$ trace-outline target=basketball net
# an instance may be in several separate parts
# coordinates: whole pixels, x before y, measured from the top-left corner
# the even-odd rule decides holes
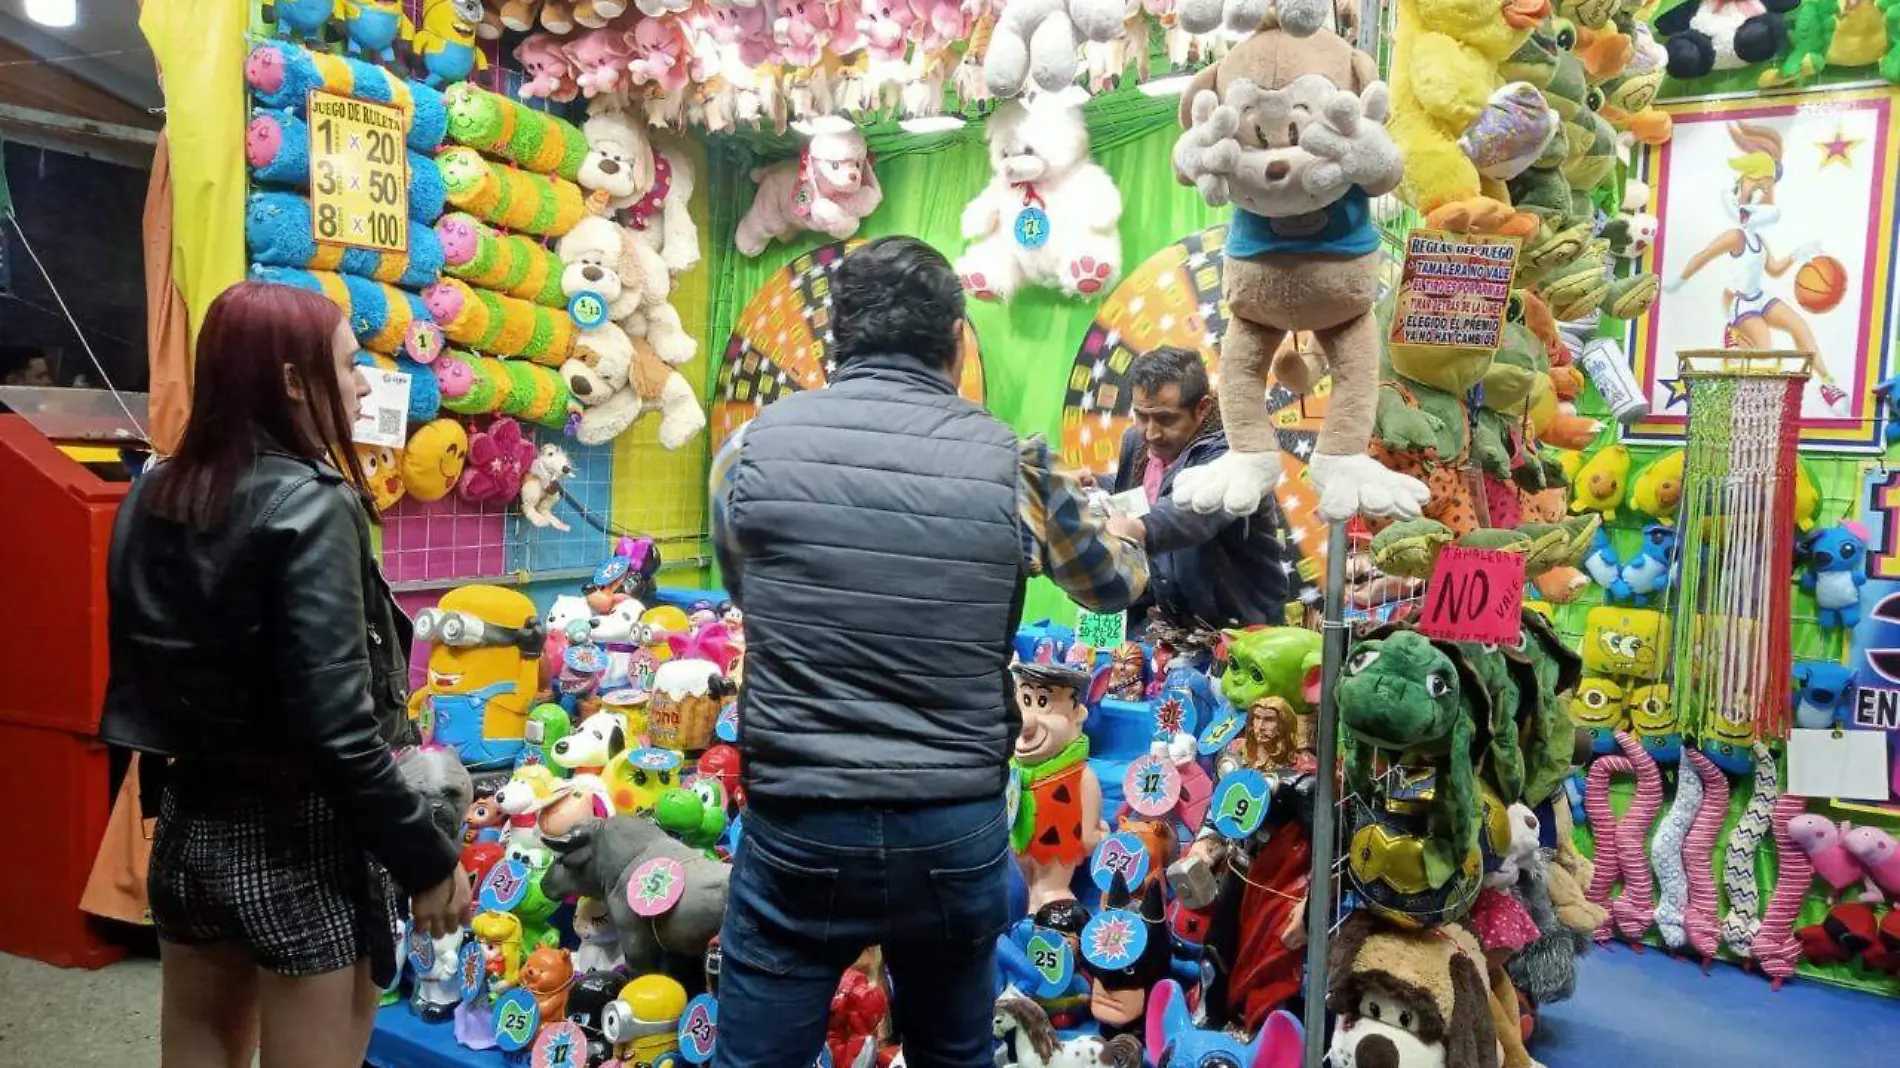
[[[1707,744],[1730,744],[1745,752],[1754,740],[1786,739],[1790,727],[1791,617],[1795,456],[1801,400],[1814,360],[1806,353],[1729,350],[1682,351],[1679,372],[1688,385],[1689,408],[1683,493],[1679,518],[1679,576],[1664,604],[1672,624],[1672,697],[1685,737]]]

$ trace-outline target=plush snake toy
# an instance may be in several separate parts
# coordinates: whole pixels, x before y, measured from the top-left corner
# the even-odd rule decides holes
[[[1684,853],[1685,840],[1702,803],[1703,789],[1699,776],[1690,772],[1679,775],[1676,796],[1652,840],[1650,851],[1658,888],[1655,922],[1664,943],[1672,950],[1680,949],[1687,943],[1686,920],[1689,890]]]
[[[1608,942],[1612,934],[1611,921],[1607,918],[1611,904],[1611,892],[1621,876],[1621,863],[1617,841],[1619,830],[1608,796],[1608,785],[1612,775],[1635,771],[1631,762],[1624,756],[1609,754],[1600,757],[1591,764],[1586,785],[1585,804],[1596,845],[1594,852],[1594,870],[1585,895],[1587,900],[1605,910],[1606,919],[1592,935],[1600,943]]]
[[[1705,755],[1695,748],[1685,748],[1684,759],[1697,781],[1701,802],[1684,844],[1682,856],[1688,887],[1687,907],[1683,921],[1689,943],[1703,957],[1705,971],[1712,963],[1720,945],[1719,901],[1711,867],[1713,850],[1726,817],[1730,792],[1725,774]]]
[[[1724,859],[1724,884],[1730,908],[1721,921],[1722,940],[1731,952],[1745,959],[1753,957],[1753,943],[1761,926],[1759,893],[1754,867],[1754,858],[1763,836],[1769,832],[1772,814],[1780,792],[1778,774],[1772,753],[1758,741],[1753,747],[1756,760],[1754,792],[1742,818],[1729,836]]]
[[[1773,805],[1772,828],[1778,854],[1778,876],[1771,900],[1753,943],[1754,953],[1775,990],[1792,973],[1801,957],[1801,946],[1793,932],[1814,873],[1812,860],[1795,844],[1788,823],[1805,811],[1806,799],[1783,795]]]
[[[557,175],[570,181],[575,180],[589,149],[581,130],[564,120],[466,82],[456,83],[445,91],[444,98],[448,113],[448,135],[455,143],[472,147],[532,172]]]
[[[1656,763],[1641,742],[1626,732],[1617,732],[1616,740],[1630,764],[1636,779],[1635,794],[1616,830],[1617,850],[1624,880],[1624,893],[1611,904],[1613,920],[1620,933],[1631,942],[1641,942],[1655,915],[1655,883],[1646,846],[1650,828],[1661,808],[1663,795],[1660,774]]]

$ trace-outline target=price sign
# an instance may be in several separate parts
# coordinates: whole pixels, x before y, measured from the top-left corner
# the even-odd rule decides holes
[[[1102,970],[1114,971],[1129,967],[1140,958],[1147,943],[1147,927],[1141,915],[1126,909],[1107,909],[1095,916],[1085,927],[1081,936],[1084,960]]]
[[[1244,840],[1256,831],[1264,820],[1270,804],[1270,789],[1265,776],[1256,769],[1240,768],[1224,776],[1215,790],[1210,807],[1215,831],[1230,840]]]
[[[1390,335],[1391,343],[1498,349],[1518,259],[1515,239],[1473,237],[1417,229],[1409,234]]]
[[[1441,552],[1428,585],[1422,614],[1417,626],[1418,632],[1434,639],[1515,646],[1521,639],[1525,572],[1523,555],[1501,551],[1449,546]]]
[[[1247,724],[1248,717],[1239,710],[1226,706],[1216,719],[1211,722],[1199,740],[1198,751],[1203,757],[1222,752],[1240,733]]]
[[[1036,996],[1044,998],[1055,998],[1066,992],[1073,978],[1075,964],[1073,952],[1067,938],[1059,932],[1035,927],[1027,947],[1027,956],[1037,976]]]
[[[481,911],[510,912],[526,897],[531,876],[531,872],[527,865],[516,859],[509,858],[496,865],[484,880],[477,895]]]
[[[1120,647],[1125,640],[1127,619],[1125,611],[1111,614],[1099,614],[1084,609],[1079,611],[1076,629],[1076,642],[1095,650],[1112,650]]]
[[[644,918],[653,918],[663,915],[672,909],[682,897],[686,882],[685,867],[677,860],[666,856],[649,860],[637,867],[628,879],[627,898],[629,906],[635,914]]]
[[[308,97],[310,180],[313,237],[319,242],[396,253],[408,252],[408,182],[404,116],[399,109],[312,89]]]
[[[711,994],[700,994],[689,1001],[679,1020],[678,1037],[680,1056],[690,1064],[699,1065],[707,1063],[712,1058],[717,1036],[717,1001]]]
[[[495,1003],[492,1022],[497,1046],[505,1053],[516,1053],[528,1048],[533,1041],[540,1022],[539,1008],[530,991],[517,987],[504,992]]]
[[[483,994],[487,985],[486,959],[482,944],[471,937],[463,945],[458,956],[457,971],[459,982],[459,992],[464,1001],[473,1002]]]
[[[1165,815],[1174,809],[1180,797],[1182,786],[1180,773],[1167,756],[1151,752],[1131,762],[1125,775],[1124,794],[1130,808],[1141,815],[1153,818]]]
[[[587,1039],[584,1031],[574,1022],[565,1019],[541,1029],[534,1040],[530,1062],[531,1068],[585,1068],[587,1057]]]
[[[425,930],[416,929],[410,931],[407,938],[408,960],[413,970],[418,974],[427,972],[435,966],[436,955],[434,941]]]
[[[1104,839],[1096,849],[1090,866],[1091,878],[1104,893],[1110,890],[1115,875],[1120,875],[1131,891],[1138,887],[1147,876],[1150,860],[1146,847],[1137,836],[1130,832],[1119,832]]]

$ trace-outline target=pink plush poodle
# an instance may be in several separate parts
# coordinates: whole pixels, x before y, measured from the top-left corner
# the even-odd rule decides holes
[[[627,65],[627,72],[633,84],[654,84],[670,95],[684,89],[688,80],[687,42],[681,24],[673,17],[640,19],[625,36],[630,48],[631,58]]]
[[[516,48],[514,54],[527,76],[518,93],[524,99],[548,98],[560,102],[572,101],[579,95],[579,89],[574,80],[574,72],[563,52],[561,39],[547,33],[537,32],[528,36]]]
[[[622,86],[634,49],[625,31],[614,26],[590,31],[572,38],[562,46],[563,53],[575,73],[575,82],[583,94],[590,99],[603,93],[611,93]]]
[[[773,36],[786,63],[794,67],[811,67],[820,63],[830,39],[833,16],[832,9],[820,0],[781,0],[773,27]]]
[[[1862,865],[1843,843],[1843,834],[1852,831],[1851,825],[1844,823],[1838,827],[1825,817],[1806,812],[1789,820],[1788,833],[1793,842],[1812,861],[1815,874],[1829,884],[1837,894],[1863,879]]]
[[[1861,897],[1864,902],[1879,901],[1882,891],[1887,896],[1900,899],[1900,845],[1891,834],[1879,828],[1864,826],[1848,830],[1843,837],[1844,849],[1853,856],[1864,870],[1869,888]]]
[[[751,176],[760,184],[752,205],[737,227],[734,242],[743,255],[758,256],[773,239],[786,240],[799,230],[812,230],[842,241],[856,234],[861,220],[876,208],[883,197],[861,132],[842,120],[835,120],[814,135],[798,159],[755,170]]]

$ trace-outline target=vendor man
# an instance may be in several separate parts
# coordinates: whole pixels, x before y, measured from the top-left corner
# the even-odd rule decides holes
[[[1146,546],[1151,571],[1149,596],[1130,616],[1138,619],[1145,608],[1171,624],[1189,629],[1287,624],[1288,605],[1301,594],[1298,554],[1277,504],[1270,494],[1256,514],[1236,519],[1223,511],[1205,515],[1175,506],[1170,494],[1179,471],[1207,464],[1228,451],[1217,404],[1200,354],[1185,349],[1163,346],[1136,358],[1128,372],[1135,424],[1124,433],[1112,493],[1140,489],[1149,509],[1137,517],[1124,510],[1111,519],[1110,531]]]

